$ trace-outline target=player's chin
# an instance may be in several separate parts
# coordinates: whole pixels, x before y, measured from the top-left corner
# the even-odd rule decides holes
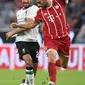
[[[31,5],[29,4],[24,4],[24,7],[27,8]]]
[[[47,7],[46,5],[44,5],[40,7],[44,8],[48,8]]]

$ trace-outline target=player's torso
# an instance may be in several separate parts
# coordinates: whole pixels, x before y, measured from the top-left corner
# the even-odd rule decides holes
[[[38,30],[39,30],[37,25],[35,28],[28,31],[22,32],[24,33],[19,33],[16,38],[16,42],[19,41],[26,41],[35,40],[33,41],[37,40]],[[30,14],[30,13],[33,8],[32,6],[28,8],[23,10],[22,8],[19,12],[18,10],[17,17],[17,23],[22,24],[23,24],[27,21],[26,20]],[[35,16],[36,16],[36,15],[35,14]]]
[[[58,38],[63,37],[67,35],[67,31],[68,27],[67,26],[66,19],[64,11],[64,7],[65,5],[61,3],[61,5],[58,1],[57,3],[57,0],[56,0],[56,4],[55,1],[53,2],[51,7],[47,9],[42,9],[41,12],[45,22],[46,27],[45,25],[44,30],[45,30],[44,35],[47,31],[49,35],[50,34],[52,39],[52,37]]]
[[[30,11],[29,7],[28,9],[25,10],[21,9],[17,14],[17,23],[20,24],[24,24],[28,15]]]

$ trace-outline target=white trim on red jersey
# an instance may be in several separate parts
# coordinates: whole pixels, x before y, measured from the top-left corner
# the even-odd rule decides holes
[[[55,22],[53,22],[55,28],[56,34],[57,37],[58,35],[57,28]],[[50,15],[51,15],[49,11],[48,12],[48,8],[47,11],[50,17]]]
[[[43,17],[43,18],[45,21],[48,27],[48,31],[51,36],[51,37],[53,40],[53,36],[51,35],[50,28],[48,23],[44,17],[44,14],[42,10],[41,9],[41,13]]]
[[[64,18],[65,24],[66,26],[66,18],[62,9],[61,5],[55,0],[56,2],[60,7]]]
[[[65,27],[67,27],[66,24],[67,24],[66,19],[66,18],[62,9],[61,5],[55,0],[56,2],[56,4],[57,2],[60,7],[64,18],[65,23]],[[67,34],[68,36],[68,32],[66,32]],[[69,28],[65,28],[67,29]],[[68,1],[69,0],[67,0],[67,1]]]
[[[58,17],[57,17],[59,20],[61,24],[62,29],[61,27],[62,30],[63,35],[64,33],[63,29],[64,29],[62,22],[57,12],[53,6],[52,6],[54,10]]]

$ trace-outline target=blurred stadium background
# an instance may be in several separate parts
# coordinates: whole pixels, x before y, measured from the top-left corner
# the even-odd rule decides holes
[[[59,69],[57,74],[57,85],[85,85],[85,0],[70,0],[70,2],[67,7],[67,19],[70,29],[71,44],[70,51],[70,57],[69,61],[68,68],[69,69],[65,70],[61,68],[56,68]],[[20,9],[21,7],[21,0],[0,0],[0,85],[18,85],[22,82],[21,81],[25,76],[25,70],[24,72],[25,65],[23,61],[19,60],[18,55],[17,53],[16,55],[17,50],[15,44],[14,45],[15,37],[13,37],[7,41],[6,41],[5,37],[5,33],[9,31],[10,30],[9,25],[10,23],[15,22],[16,22],[16,11]],[[47,85],[48,80],[49,82],[47,71],[47,57],[46,57],[44,49],[42,43],[42,38],[41,31],[40,31],[38,39],[41,47],[40,49],[39,56],[39,67],[37,75],[35,79],[35,85]],[[35,2],[37,1],[33,0],[33,4],[37,4]],[[42,82],[39,82],[40,81]]]

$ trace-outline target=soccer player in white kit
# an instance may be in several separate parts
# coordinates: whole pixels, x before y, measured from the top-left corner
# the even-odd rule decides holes
[[[38,29],[39,31],[38,25],[33,29],[28,30],[26,29],[20,29],[18,28],[11,31],[7,33],[6,32],[6,37],[9,38],[15,34],[16,34],[17,30],[19,32],[16,37],[16,41],[14,42],[16,42],[16,46],[18,50],[19,54],[19,58],[25,61],[26,65],[26,74],[25,85],[28,85],[29,82],[29,85],[34,85],[34,75],[36,75],[37,68],[38,62],[37,53],[38,55],[39,50],[39,46],[37,38],[38,34]],[[36,6],[31,4],[32,0],[22,0],[23,8],[18,11],[16,17],[17,15],[17,22],[18,24],[22,24],[26,23],[26,21],[28,22],[30,20],[34,20],[34,18],[36,15],[39,8]],[[13,23],[9,26],[12,28],[14,28],[14,24],[16,23]],[[19,85],[24,85],[23,83]]]

